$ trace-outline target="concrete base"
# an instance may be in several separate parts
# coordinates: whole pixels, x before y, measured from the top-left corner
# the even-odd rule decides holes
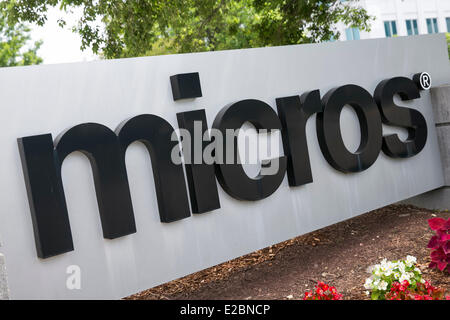
[[[441,210],[441,211],[450,209],[450,187],[442,187],[444,188],[437,189],[403,201],[399,202],[401,204],[409,204],[424,208],[432,209],[437,210]]]
[[[438,87],[431,88],[431,96],[438,140],[444,173],[445,186],[418,196],[399,202],[403,204],[410,204],[430,209],[446,210],[450,210],[450,84]]]
[[[450,187],[450,125],[441,125],[436,128],[441,156],[444,173],[445,185]]]
[[[0,254],[0,300],[9,300],[10,294],[9,296],[8,282],[7,284],[6,268],[5,259],[3,254]]]
[[[450,124],[450,85],[442,85],[444,86],[434,87],[430,90],[432,102],[434,115],[436,124]]]

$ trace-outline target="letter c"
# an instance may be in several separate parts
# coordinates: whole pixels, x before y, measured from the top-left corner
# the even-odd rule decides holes
[[[225,191],[231,196],[240,200],[249,200],[253,201],[263,199],[269,196],[277,190],[283,179],[286,171],[287,161],[285,156],[278,158],[279,164],[278,172],[273,175],[260,175],[255,179],[248,177],[243,169],[241,164],[236,161],[237,153],[237,137],[233,136],[234,141],[233,144],[235,159],[232,164],[215,164],[216,174],[219,182]],[[259,100],[249,100],[240,101],[222,109],[216,117],[213,123],[213,128],[220,130],[224,136],[223,150],[222,155],[226,154],[227,139],[226,130],[231,129],[237,130],[247,121],[256,127],[257,130],[264,129],[268,130],[273,129],[281,130],[281,123],[275,111],[267,104]],[[216,155],[218,150],[216,148]]]

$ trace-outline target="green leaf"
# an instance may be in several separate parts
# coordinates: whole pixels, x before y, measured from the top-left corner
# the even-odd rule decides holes
[[[365,10],[356,5],[356,1],[324,0],[179,0],[131,0],[127,1],[107,0],[94,1],[90,0],[11,0],[0,2],[0,7],[10,23],[27,22],[42,24],[46,21],[48,9],[53,6],[65,11],[81,7],[83,14],[73,29],[82,37],[82,49],[90,48],[96,53],[107,58],[114,58],[161,54],[221,50],[320,42],[338,38],[340,34],[333,28],[338,22],[369,31],[371,18]],[[61,26],[66,22],[60,21]]]
[[[42,59],[36,54],[42,43],[41,41],[30,43],[30,30],[24,23],[16,23],[11,25],[7,23],[7,19],[2,10],[0,13],[0,67],[17,66],[29,65],[42,63]]]

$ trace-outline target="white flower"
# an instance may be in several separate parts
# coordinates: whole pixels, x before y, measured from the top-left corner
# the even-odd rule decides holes
[[[383,291],[387,290],[388,283],[387,282],[383,280],[384,281],[381,281],[378,287],[378,289]]]
[[[372,289],[372,280],[371,278],[367,278],[364,285],[365,289]]]
[[[409,283],[410,279],[409,275],[408,273],[404,273],[400,276],[399,281],[400,283],[404,281],[405,280],[407,280]]]
[[[364,286],[367,290],[375,290],[386,291],[389,285],[387,281],[383,280],[385,276],[393,280],[401,282],[406,281],[411,282],[411,278],[413,281],[417,275],[420,275],[420,270],[414,266],[416,262],[416,258],[408,255],[406,260],[400,260],[395,262],[389,261],[386,259],[381,260],[380,263],[375,265],[371,267],[372,275],[371,277],[366,279]],[[413,267],[413,271],[409,271]]]
[[[372,286],[374,288],[378,288],[379,286],[380,280],[379,279],[375,279],[377,280],[373,281]]]
[[[389,261],[389,262],[382,263],[380,269],[384,275],[389,276],[391,275],[393,271],[394,265],[393,263]]]
[[[370,294],[370,292],[369,291],[365,291],[365,293],[368,297]]]
[[[410,267],[416,263],[417,261],[416,257],[408,255],[406,259],[406,263],[408,267]]]

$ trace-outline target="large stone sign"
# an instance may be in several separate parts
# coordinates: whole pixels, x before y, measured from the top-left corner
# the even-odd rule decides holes
[[[1,167],[0,228],[11,298],[119,298],[180,277],[262,248],[444,186],[444,178],[429,88],[450,82],[450,67],[443,34],[412,37],[227,51],[0,69],[0,79],[2,115],[0,141],[3,162]],[[228,142],[235,152],[232,160],[239,158],[244,143],[237,137],[226,137],[225,132],[246,127],[252,136],[260,136],[265,129],[271,130],[280,146],[269,158],[255,164],[195,162],[186,162],[188,152],[196,153],[196,141],[203,156],[210,146],[216,147],[212,155],[216,162],[220,153],[228,157]],[[179,142],[177,128],[193,134],[193,148]],[[196,123],[200,124],[200,141],[196,137]],[[219,135],[224,134],[222,150],[218,143]],[[173,161],[181,153],[180,162]]]

